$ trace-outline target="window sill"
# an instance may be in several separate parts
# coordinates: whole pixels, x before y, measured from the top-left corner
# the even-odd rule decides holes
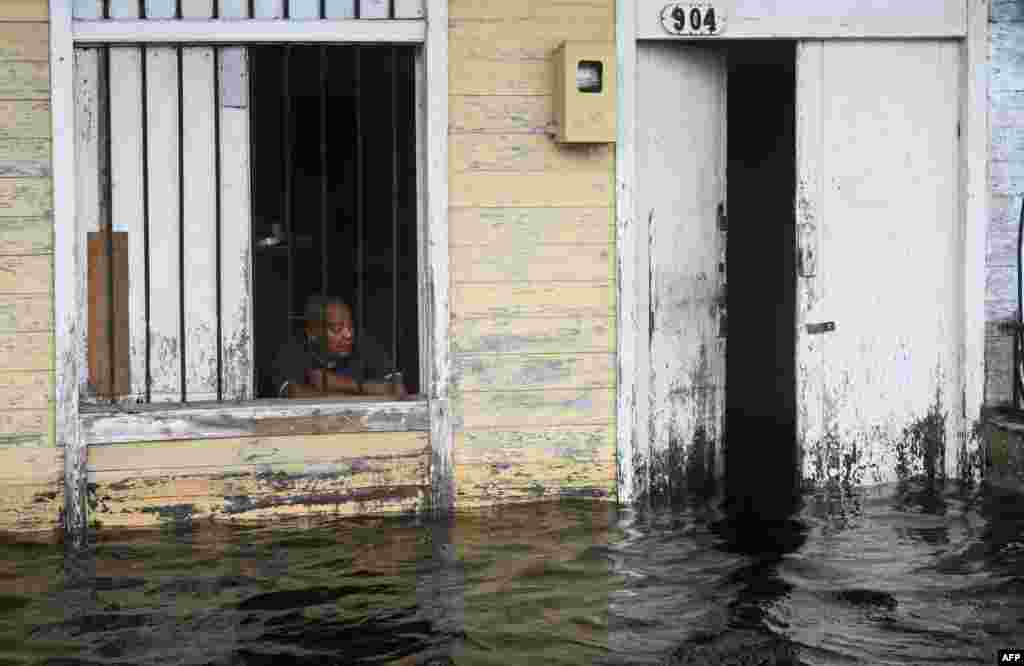
[[[169,403],[112,407],[108,405],[82,405],[79,417],[83,441],[87,446],[133,442],[361,432],[429,431],[429,410],[427,399],[398,401],[310,400],[292,400],[276,399],[234,403]]]

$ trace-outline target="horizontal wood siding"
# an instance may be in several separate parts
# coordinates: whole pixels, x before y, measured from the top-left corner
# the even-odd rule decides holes
[[[150,526],[187,519],[211,519],[221,521],[266,519],[279,514],[345,515],[387,512],[417,511],[424,508],[429,492],[429,434],[405,432],[235,438],[168,442],[139,442],[89,447],[90,500],[94,519],[102,526]]]
[[[614,485],[614,311],[615,307],[613,145],[559,145],[553,139],[554,52],[565,40],[614,41],[614,1],[454,0],[450,3],[449,220],[456,481],[457,508],[576,495],[612,497]]]
[[[1013,338],[998,324],[1016,319],[1017,306],[1018,225],[1024,193],[1024,65],[1024,13],[1020,9],[1020,3],[994,1],[991,7],[990,46],[991,67],[990,116],[991,137],[990,212],[987,232],[985,314],[986,327],[985,358],[986,371],[984,400],[987,405],[1005,404],[1012,400],[1013,356]]]
[[[50,530],[57,528],[62,504],[63,453],[53,445],[53,244],[47,7],[46,0],[4,0],[0,5],[0,229],[0,532]]]

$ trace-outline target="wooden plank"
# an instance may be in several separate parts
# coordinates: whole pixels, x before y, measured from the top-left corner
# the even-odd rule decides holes
[[[53,368],[51,351],[52,335],[48,332],[27,332],[29,333],[0,334],[0,371],[15,370],[47,370]]]
[[[0,293],[0,333],[51,331],[53,324],[53,304],[49,294],[40,294],[24,295],[4,293]]]
[[[36,217],[49,215],[52,209],[52,186],[49,178],[6,178],[0,180],[0,217]]]
[[[220,56],[220,90],[221,238],[221,351],[222,365],[221,374],[223,398],[227,400],[245,400],[254,397],[252,314],[251,303],[251,267],[250,136],[248,91],[249,87],[248,51],[244,48],[224,48]]]
[[[547,244],[611,245],[614,240],[613,210],[609,207],[596,208],[452,208],[449,212],[449,232],[451,247],[490,245],[495,248],[524,248]]]
[[[52,379],[50,371],[7,371],[0,374],[0,405],[4,405],[5,409],[32,409],[39,410],[47,408],[52,388]]]
[[[612,354],[592,353],[573,354],[543,355],[515,355],[499,354],[469,355],[463,354],[454,356],[453,371],[454,388],[465,392],[482,391],[610,388],[615,385],[615,363]]]
[[[149,300],[157,306],[150,309],[150,350],[151,400],[155,402],[180,401],[182,396],[180,321],[180,258],[179,141],[178,110],[179,100],[177,51],[173,48],[149,47],[146,53],[147,83],[147,134],[150,148],[148,161],[149,207]]]
[[[25,256],[6,256],[0,257],[0,292],[5,292],[26,294],[35,293],[50,293],[53,284],[52,259],[51,255],[27,255]]]
[[[359,403],[344,400],[330,401],[315,401],[273,400],[242,406],[209,403],[185,407],[162,408],[159,404],[124,407],[113,412],[96,409],[84,412],[81,417],[82,437],[90,444],[106,444],[122,442],[228,438],[293,434],[318,434],[326,432],[379,432],[424,431],[430,426],[423,402],[391,402]]]
[[[47,217],[33,217],[29,218],[15,217],[0,217],[0,255],[50,254],[53,250],[53,227],[52,220]]]
[[[7,138],[50,138],[51,132],[50,104],[48,100],[2,100],[0,104],[0,137]]]
[[[556,179],[545,173],[457,173],[451,175],[451,205],[457,207],[544,207],[601,207],[613,205],[614,195],[611,171],[596,172],[563,173]]]
[[[183,257],[185,349],[185,397],[191,402],[217,399],[218,381],[217,245],[215,152],[217,148],[214,125],[217,111],[214,90],[214,50],[209,47],[191,47],[182,49],[182,94],[188,102],[183,108],[183,169],[184,237]]]
[[[49,435],[50,430],[51,412],[47,409],[2,409],[0,413],[0,432],[13,440],[22,441],[28,438],[33,438],[29,443],[38,442],[40,446],[53,446],[54,443]]]
[[[638,369],[649,367],[641,364],[639,353],[642,321],[640,303],[649,309],[649,285],[637,277],[638,266],[649,265],[649,258],[644,253],[641,264],[638,240],[647,236],[641,233],[635,211],[634,199],[636,188],[636,43],[635,36],[636,13],[632,4],[616,3],[615,29],[618,97],[617,110],[618,123],[615,152],[615,240],[618,293],[615,325],[617,333],[615,351],[618,365],[616,393],[616,424],[617,498],[620,503],[628,504],[648,493],[647,478],[643,471],[649,468],[649,447],[642,445],[639,435],[640,421],[648,422],[647,413],[640,413],[639,405],[648,406],[649,402],[638,395]]]
[[[554,68],[549,61],[535,62],[497,62],[489,60],[468,60],[454,61],[451,65],[450,95],[549,95],[554,89]]]
[[[615,408],[615,389],[583,389],[579,390],[513,391],[476,392],[461,394],[459,398],[461,409],[461,430],[485,428],[516,429],[521,426],[538,427],[564,425],[609,425],[613,423]]]
[[[97,395],[106,398],[127,395],[131,390],[129,284],[128,238],[126,232],[112,232],[108,241],[108,232],[103,231],[89,233],[87,250],[88,354],[89,382]]]
[[[78,376],[76,389],[79,395],[88,393],[88,302],[84,287],[87,283],[87,234],[100,230],[102,214],[102,188],[100,164],[101,118],[101,51],[95,48],[73,50],[74,57],[73,119],[74,155],[73,187],[75,223],[64,233],[71,233],[76,241],[76,251],[81,253],[81,263],[74,265],[75,275],[69,276],[80,291],[76,293],[76,324],[69,332],[75,335],[75,344],[70,349],[76,356]],[[55,116],[62,110],[54,108]],[[62,239],[55,234],[58,245]]]
[[[223,468],[233,466],[311,464],[365,460],[382,460],[417,457],[428,453],[429,438],[426,433],[400,432],[382,432],[371,435],[344,433],[298,436],[267,436],[219,439],[125,443],[90,447],[89,468],[91,473],[120,471],[129,473],[144,470],[182,471]]]
[[[49,439],[44,431],[33,432],[19,432],[7,433],[0,430],[0,447],[21,448],[42,448],[53,447]]]
[[[613,250],[607,245],[540,245],[530,247],[522,245],[506,248],[502,251],[490,246],[454,247],[451,252],[453,284],[468,283],[524,281],[537,283],[553,281],[572,282],[610,282],[615,278]]]
[[[2,446],[0,450],[0,478],[6,482],[17,481],[24,483],[44,481],[57,482],[63,474],[63,456],[61,450],[55,447]]]
[[[111,47],[110,52],[111,84],[110,124],[117,129],[117,140],[111,143],[111,220],[114,231],[127,236],[127,299],[123,304],[128,314],[128,376],[131,382],[127,393],[136,399],[144,398],[146,391],[146,262],[143,175],[142,60],[141,49],[137,47]]]
[[[7,21],[46,21],[49,17],[46,0],[6,0],[0,13],[0,19]]]
[[[609,425],[588,426],[526,427],[513,430],[471,430],[459,433],[456,438],[460,465],[494,464],[507,463],[527,457],[542,457],[594,462],[605,462],[615,459],[615,430]]]
[[[551,134],[554,130],[552,95],[505,96],[453,95],[449,98],[450,130],[453,134],[472,132],[507,132]]]
[[[564,319],[495,317],[497,318],[457,319],[452,326],[452,352],[457,354],[470,353],[565,353],[610,352],[615,350],[615,322],[610,317],[589,319],[585,318]]]
[[[838,0],[822,3],[811,0],[778,0],[769,4],[756,0],[735,0],[721,7],[726,11],[724,31],[720,35],[725,38],[861,38],[865,37],[888,38],[931,38],[960,37],[965,34],[965,3],[959,0],[907,0],[898,4]],[[636,0],[636,38],[662,40],[676,38],[663,28],[659,15],[665,3],[660,0]]]
[[[63,505],[62,488],[60,481],[55,479],[40,483],[17,483],[5,484],[0,492],[0,531],[20,533],[25,532],[39,532],[56,530],[60,523],[60,513]]]
[[[32,60],[49,61],[49,27],[45,22],[21,23],[14,23],[0,22],[0,60]],[[1,16],[0,21],[4,21]]]
[[[50,148],[50,141],[45,139],[0,138],[0,177],[45,177],[51,175]]]
[[[614,146],[610,144],[556,144],[550,137],[530,134],[467,134],[450,137],[450,170],[454,172],[498,171],[503,172],[545,171],[558,172],[559,176],[568,171],[611,171],[614,166]]]
[[[514,0],[510,2],[503,0],[450,0],[448,12],[450,19],[494,19],[529,18],[532,13],[533,6],[537,0]]]
[[[310,43],[366,43],[371,42],[413,44],[424,44],[426,29],[424,20],[401,20],[301,21],[264,19],[257,22],[229,21],[128,20],[108,21],[83,21],[75,23],[74,39],[76,44],[136,44],[140,42],[155,45],[177,44],[206,45],[218,44],[303,42]]]
[[[613,285],[603,284],[531,283],[500,283],[496,284],[453,284],[452,301],[452,311],[456,319],[464,319],[508,317],[549,317],[558,319],[573,318],[607,318],[613,316],[615,305],[615,289]]]
[[[486,20],[467,18],[452,18],[449,23],[449,37],[452,55],[500,59],[506,56],[518,57],[525,53],[531,54],[528,59],[534,59],[543,54],[549,55],[564,41],[612,41],[614,37],[614,22],[610,17],[575,15],[569,21],[565,14],[558,16],[518,16],[506,9],[503,15]]]
[[[49,62],[27,61],[5,61],[0,63],[0,98],[24,100],[45,99],[49,98]]]

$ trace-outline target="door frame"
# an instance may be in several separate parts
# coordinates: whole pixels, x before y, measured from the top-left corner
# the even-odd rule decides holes
[[[902,15],[896,21],[883,14],[825,23],[805,18],[746,17],[734,33],[724,33],[723,38],[847,39],[866,38],[913,39],[955,38],[961,45],[960,92],[961,144],[959,169],[961,177],[960,215],[964,255],[962,279],[962,343],[958,351],[962,400],[956,426],[957,437],[948,447],[978,446],[970,437],[972,425],[981,415],[984,379],[984,325],[986,232],[989,214],[989,190],[988,25],[990,0],[920,0],[900,8],[923,19]],[[649,497],[650,448],[639,438],[650,413],[647,401],[637,399],[641,378],[649,375],[638,363],[638,345],[650,336],[650,320],[638,307],[646,300],[640,292],[649,288],[647,270],[639,264],[640,244],[648,239],[648,223],[635,211],[636,159],[636,86],[637,40],[649,38],[678,39],[651,31],[650,24],[664,2],[660,0],[620,0],[616,1],[617,112],[616,177],[616,210],[617,332],[616,437],[617,495],[619,503],[632,503]],[[952,7],[963,10],[961,14],[945,12],[943,21],[934,21],[934,15]],[[782,0],[795,10],[807,0]],[[743,5],[745,0],[725,0],[723,6]],[[946,455],[947,465],[955,464],[956,455]],[[832,0],[839,8],[846,0]]]

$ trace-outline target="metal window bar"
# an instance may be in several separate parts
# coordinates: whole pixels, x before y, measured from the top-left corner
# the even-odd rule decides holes
[[[327,190],[328,168],[327,133],[328,60],[327,46],[321,45],[318,52],[319,60],[319,88],[320,172],[321,252],[321,294],[329,295],[329,282],[327,256],[328,243],[327,238],[328,223]],[[325,331],[321,338],[323,346],[321,352],[326,352],[327,336]],[[326,310],[327,304],[325,300],[321,317],[326,327]],[[322,383],[321,390],[326,390],[326,375],[321,375]],[[321,13],[324,8],[323,0],[321,6]]]
[[[110,117],[111,93],[110,46],[106,46],[101,52],[102,62],[101,86],[103,101],[100,114],[100,121],[103,125],[100,136],[106,136],[102,147],[103,151],[100,167],[103,181],[105,205],[101,219],[101,223],[104,234],[105,252],[107,256],[106,269],[106,279],[107,319],[106,326],[108,349],[108,397],[112,403],[117,400],[116,383],[117,372],[115,334],[117,317],[114,295],[113,221],[112,210],[112,138]]]
[[[186,402],[188,396],[186,391],[187,383],[186,334],[185,297],[185,208],[184,185],[185,174],[184,165],[184,117],[183,50],[181,45],[176,47],[177,68],[178,102],[178,122],[177,126],[178,136],[178,231],[179,243],[178,247],[179,279],[179,354],[181,403]],[[181,4],[179,0],[177,7],[178,18],[181,19]]]
[[[398,199],[399,195],[398,174],[398,126],[397,115],[398,93],[398,50],[396,46],[391,46],[391,142],[392,146],[391,167],[391,229],[392,257],[391,268],[392,276],[391,361],[397,370],[399,366],[398,360],[398,276],[399,272],[398,251]],[[391,1],[391,11],[393,17],[394,2]]]
[[[222,47],[214,47],[213,52],[213,67],[214,107],[213,111],[214,133],[214,191],[215,223],[215,273],[216,279],[215,300],[216,322],[216,394],[218,403],[223,400],[223,348],[222,279],[221,247],[222,241],[221,193],[222,184],[221,163],[221,110],[223,106],[223,93],[221,89],[220,70]],[[217,11],[216,6],[214,12],[216,17]]]
[[[357,46],[354,50],[354,78],[353,83],[355,111],[354,125],[356,142],[355,177],[356,201],[356,220],[357,270],[358,292],[356,326],[357,340],[363,339],[365,334],[365,238],[364,219],[365,215],[364,204],[364,176],[363,172],[365,165],[362,120],[362,76],[361,48]]]
[[[292,103],[290,85],[290,74],[291,46],[287,45],[283,47],[282,62],[282,133],[282,155],[284,168],[283,211],[285,225],[287,261],[287,309],[290,325],[296,313],[294,306],[294,238],[292,226],[292,211],[293,199],[292,184],[291,125]],[[289,326],[289,336],[291,331]]]
[[[152,396],[151,341],[150,319],[151,307],[150,291],[149,286],[151,281],[150,272],[150,227],[149,210],[150,198],[149,175],[149,148],[148,123],[144,121],[148,116],[148,97],[146,93],[148,86],[147,72],[148,68],[147,46],[141,45],[140,52],[141,86],[142,90],[141,99],[143,121],[141,125],[142,146],[143,218],[144,269],[145,283],[144,289],[145,345],[145,392],[144,399],[145,403],[150,403]],[[140,0],[140,4],[144,12],[144,0]]]

